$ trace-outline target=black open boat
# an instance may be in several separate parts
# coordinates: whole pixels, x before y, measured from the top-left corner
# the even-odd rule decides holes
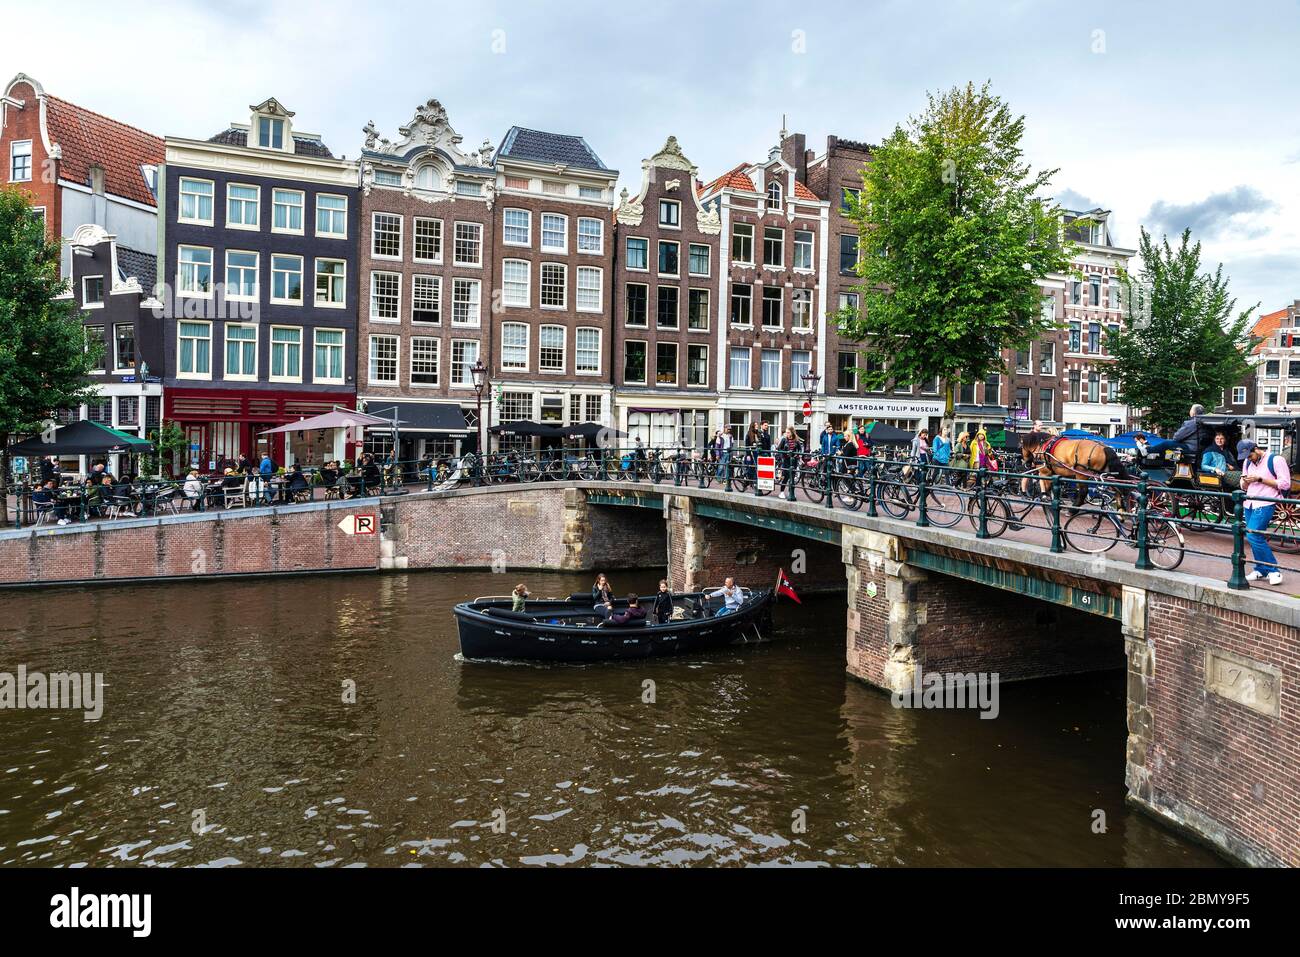
[[[664,625],[651,623],[617,626],[604,623],[604,615],[594,609],[590,594],[575,594],[566,599],[528,600],[524,612],[512,612],[510,597],[481,598],[455,606],[461,652],[466,659],[532,660],[566,662],[631,659],[690,653],[720,647],[740,640],[759,640],[770,627],[773,591],[743,589],[745,601],[737,611],[720,616],[715,614],[721,603],[698,592],[674,595],[675,617]],[[639,599],[648,611],[654,600],[652,596]],[[626,600],[614,602],[616,610],[627,606]]]

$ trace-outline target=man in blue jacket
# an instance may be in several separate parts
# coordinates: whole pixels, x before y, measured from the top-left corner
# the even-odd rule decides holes
[[[825,426],[823,432],[820,437],[820,451],[823,456],[829,456],[835,454],[839,447],[842,440],[840,436],[828,421]]]

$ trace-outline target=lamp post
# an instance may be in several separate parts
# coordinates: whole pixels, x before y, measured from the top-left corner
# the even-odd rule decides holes
[[[806,401],[806,412],[805,417],[807,422],[810,451],[815,434],[813,427],[812,404],[817,392],[822,376],[810,370],[801,377]]]
[[[477,452],[481,462],[485,454],[486,440],[486,431],[482,411],[482,400],[483,394],[488,384],[487,375],[487,369],[479,357],[471,370],[472,377],[476,398],[476,406],[478,438],[478,445]]]

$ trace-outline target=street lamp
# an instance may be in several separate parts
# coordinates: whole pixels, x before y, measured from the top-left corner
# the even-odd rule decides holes
[[[485,453],[486,439],[482,410],[482,397],[488,383],[487,378],[487,369],[479,357],[471,370],[473,384],[476,396],[476,412],[478,419],[478,454],[480,461]]]
[[[806,412],[805,417],[808,430],[808,440],[810,448],[815,435],[812,420],[812,404],[822,377],[809,369],[801,378],[803,385],[806,402]]]

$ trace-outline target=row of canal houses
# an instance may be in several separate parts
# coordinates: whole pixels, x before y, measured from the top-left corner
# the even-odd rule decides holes
[[[857,234],[845,211],[871,147],[831,136],[820,154],[784,130],[767,156],[705,181],[672,136],[643,165],[635,191],[624,188],[584,137],[516,127],[470,151],[436,99],[423,103],[390,140],[368,123],[358,159],[339,157],[274,97],[249,107],[237,120],[198,137],[156,137],[57,98],[21,73],[5,87],[3,139],[9,183],[28,189],[52,236],[65,240],[64,268],[91,335],[105,342],[99,402],[70,413],[144,435],[166,420],[185,430],[189,463],[202,468],[242,453],[313,465],[358,452],[341,434],[266,430],[339,407],[399,420],[397,455],[404,459],[469,449],[494,425],[514,421],[615,426],[651,446],[700,445],[721,428],[739,435],[755,420],[805,430],[809,394],[816,426],[872,418],[911,428],[937,425],[944,408],[938,381],[866,393],[854,374],[859,354],[825,316],[856,301]],[[1004,356],[1007,373],[958,387],[958,428],[999,427],[1011,417],[1120,432],[1129,415],[1109,380],[1101,331],[1119,322],[1117,275],[1133,252],[1113,245],[1103,209],[1065,215],[1065,229],[1079,244],[1077,274],[1044,279],[1043,304],[1060,328],[1023,353]],[[373,452],[393,452],[393,432],[372,428],[361,441]],[[480,406],[472,370],[481,362],[488,384]],[[494,434],[492,445],[522,441]]]

